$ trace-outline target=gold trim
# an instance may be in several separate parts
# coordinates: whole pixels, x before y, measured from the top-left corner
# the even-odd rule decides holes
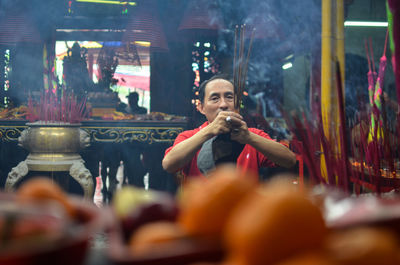
[[[157,143],[171,143],[174,141],[178,134],[184,131],[184,127],[155,127],[157,126],[149,127],[118,127],[96,126],[81,126],[81,129],[85,130],[91,137],[91,142],[116,143],[133,142],[137,142],[150,144]],[[18,141],[18,138],[23,130],[27,128],[27,126],[8,126],[2,125],[0,128],[0,138],[4,141]]]
[[[3,141],[18,141],[18,137],[20,136],[21,132],[27,128],[27,126],[0,126],[0,137],[2,140]]]
[[[170,143],[174,141],[177,135],[185,129],[182,127],[80,127],[84,130],[90,135],[92,141],[97,142],[119,143],[130,142],[138,142],[151,144],[156,143]]]

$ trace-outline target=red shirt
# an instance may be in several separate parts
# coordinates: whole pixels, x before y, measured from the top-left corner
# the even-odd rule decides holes
[[[237,164],[240,169],[246,172],[249,171],[258,176],[258,172],[260,167],[272,167],[276,165],[267,159],[267,157],[250,145],[246,144],[242,151],[237,159]],[[190,176],[190,177],[203,176],[197,166],[197,158],[200,151],[199,149],[196,154],[192,159],[186,166],[181,169],[185,177]],[[185,131],[179,134],[175,140],[174,145],[165,150],[165,155],[176,145],[185,140],[191,137],[204,128],[208,125],[207,121],[198,128],[191,130]],[[268,139],[271,139],[269,135],[263,131],[255,128],[249,128],[249,131]]]

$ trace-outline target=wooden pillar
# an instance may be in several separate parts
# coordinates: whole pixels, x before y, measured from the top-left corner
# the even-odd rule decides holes
[[[334,55],[334,49],[335,41],[334,43],[333,21],[334,15],[336,12],[336,8],[334,8],[333,0],[322,0],[322,5],[321,12],[322,10],[321,45],[321,108],[322,120],[325,133],[328,139],[331,137],[330,132],[331,124],[334,123],[335,116],[334,102],[336,102],[335,97],[336,99],[335,93],[333,93],[334,77],[333,73],[335,56]]]
[[[345,57],[344,44],[344,7],[343,0],[322,0],[322,5],[321,10],[322,14],[321,37],[321,112],[324,131],[329,143],[334,144],[331,148],[337,154],[339,154],[340,150],[339,123],[340,124],[337,94],[336,87],[336,78],[335,69],[336,61],[339,62],[342,79],[342,86],[344,90]],[[326,177],[325,157],[322,154],[321,159],[321,169],[322,175]]]
[[[342,81],[343,95],[345,95],[345,62],[345,51],[344,30],[344,0],[336,0],[336,34],[335,38],[336,42],[336,56],[340,66]]]
[[[332,93],[333,76],[332,71],[333,67],[332,46],[334,44],[333,40],[332,31],[332,0],[322,0],[321,13],[321,19],[322,23],[321,28],[321,111],[323,127],[327,138],[330,139],[330,134],[331,122],[333,117],[332,112],[332,104],[334,93]],[[320,159],[320,163],[321,173],[324,178],[327,179],[327,173],[325,161],[325,157],[322,152]]]
[[[344,11],[343,0],[322,0],[322,8],[321,57],[321,108],[323,124],[326,135],[329,139],[335,135],[330,135],[337,130],[331,127],[336,127],[339,125],[338,104],[337,99],[335,73],[335,64],[337,60],[340,66],[342,79],[342,87],[344,88],[345,59],[344,42]]]

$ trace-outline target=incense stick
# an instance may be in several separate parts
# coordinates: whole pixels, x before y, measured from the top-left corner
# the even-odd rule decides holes
[[[247,73],[248,64],[251,51],[252,43],[254,35],[254,29],[252,32],[250,39],[249,47],[245,58],[245,39],[246,25],[241,25],[239,30],[239,26],[235,27],[234,51],[233,68],[233,80],[235,96],[234,99],[234,105],[236,110],[239,111],[241,105],[243,90],[245,86]],[[237,39],[239,34],[239,40]]]
[[[234,51],[233,68],[233,79],[235,95],[236,95],[237,89],[237,55],[237,41],[238,29],[238,25],[236,25],[235,30],[234,47]],[[236,102],[235,103],[236,105]]]
[[[84,111],[86,103],[86,97],[83,98],[82,101],[78,102],[75,96],[71,93],[63,93],[59,100],[56,95],[51,92],[45,91],[41,94],[39,102],[36,102],[30,98],[28,100],[28,106],[27,117],[30,122],[39,121],[46,123],[53,122],[76,123],[80,123],[87,115],[87,110]]]
[[[255,30],[254,28],[251,33],[250,41],[248,50],[247,55],[246,61],[245,62],[244,71],[243,80],[244,80],[243,87],[245,84],[245,82],[247,74],[249,59],[251,52],[252,46]]]

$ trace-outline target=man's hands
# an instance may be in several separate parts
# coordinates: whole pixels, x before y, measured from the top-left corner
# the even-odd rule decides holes
[[[213,136],[226,133],[231,133],[231,139],[243,144],[245,144],[248,142],[249,134],[248,128],[246,123],[241,115],[237,113],[229,111],[221,111],[217,116],[212,123],[209,124],[208,128]]]
[[[168,172],[172,173],[177,171],[189,163],[203,144],[206,141],[217,135],[227,133],[231,133],[231,139],[242,144],[249,144],[267,157],[271,161],[279,165],[286,167],[292,167],[296,161],[296,156],[288,148],[281,144],[256,134],[249,131],[246,123],[241,115],[237,113],[229,111],[221,111],[213,121],[194,135],[182,141],[173,148],[164,158],[162,164],[164,169]]]
[[[249,144],[267,157],[271,161],[281,166],[289,168],[293,166],[296,162],[295,154],[283,145],[270,139],[265,138],[249,131],[246,123],[241,115],[234,112],[226,111],[221,111],[217,116],[213,122],[208,125],[213,132],[212,137],[224,133],[231,133],[231,139],[242,144]]]

